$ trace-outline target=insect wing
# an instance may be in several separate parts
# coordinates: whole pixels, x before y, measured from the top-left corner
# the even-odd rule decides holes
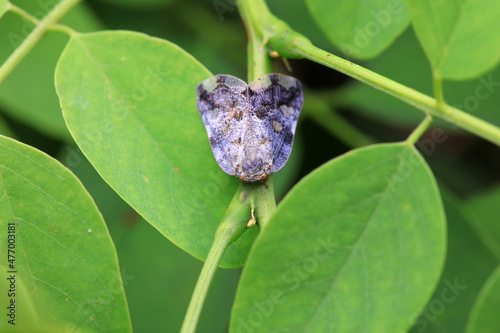
[[[231,175],[235,175],[235,169],[234,162],[241,153],[242,147],[242,132],[241,127],[247,116],[248,103],[247,98],[247,84],[243,81],[233,76],[227,75],[216,75],[200,83],[197,88],[197,107],[206,129],[214,156],[219,166],[227,173]]]
[[[280,74],[267,74],[255,80],[248,85],[250,98],[251,114],[255,116],[260,122],[260,131],[265,138],[261,140],[269,143],[269,148],[272,152],[273,160],[271,172],[279,171],[286,163],[290,155],[293,143],[297,121],[301,111],[303,103],[303,99],[302,86],[299,80],[289,76]]]

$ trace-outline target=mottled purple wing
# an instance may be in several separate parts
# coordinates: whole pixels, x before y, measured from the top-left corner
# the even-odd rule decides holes
[[[242,123],[247,119],[248,111],[247,84],[243,81],[233,76],[227,75],[216,75],[200,83],[197,88],[197,107],[206,129],[214,156],[219,166],[227,173],[231,175],[237,175],[238,156],[242,156],[244,134]]]
[[[282,168],[286,163],[291,152],[298,118],[302,109],[303,101],[302,85],[299,80],[289,76],[280,74],[267,74],[255,80],[248,85],[251,111],[252,123],[257,124],[258,128],[253,134],[257,136],[253,141],[260,142],[263,150],[269,150],[273,158],[271,172],[276,172]]]

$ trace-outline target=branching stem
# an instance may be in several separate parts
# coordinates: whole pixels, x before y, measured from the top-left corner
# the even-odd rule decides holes
[[[305,58],[334,69],[403,101],[427,113],[446,120],[466,130],[492,142],[500,146],[500,128],[444,103],[440,103],[435,99],[344,59],[327,52],[316,47],[305,37],[291,29],[288,25],[271,14],[264,0],[241,0],[237,3],[243,6],[249,14],[245,19],[248,26],[252,26],[263,39],[275,51],[282,57],[289,58]],[[438,93],[437,98],[442,98],[442,94]]]
[[[71,37],[72,36],[76,34],[78,34],[78,32],[68,26],[61,24],[52,24],[47,27],[47,31],[52,31],[61,32]]]
[[[61,2],[54,7],[42,20],[36,22],[36,26],[24,40],[14,51],[0,68],[0,85],[10,73],[38,42],[42,38],[44,34],[51,26],[57,22],[72,8],[81,0],[61,0]],[[18,8],[20,10],[14,9],[15,12],[26,18],[23,12],[27,15],[31,16],[24,11]],[[11,10],[15,7],[10,7]]]
[[[34,24],[35,25],[39,23],[39,20],[35,17],[30,14],[23,9],[9,2],[8,5],[8,11],[9,11],[18,15],[24,19]]]
[[[328,53],[302,41],[293,42],[288,50],[309,59],[339,71],[373,87],[397,98],[429,114],[439,117],[494,143],[500,146],[500,128],[460,110],[444,103],[439,108],[437,100],[385,77],[353,63]]]
[[[433,118],[431,115],[427,114],[423,121],[417,126],[409,136],[406,141],[407,142],[413,145],[414,145],[427,129],[432,124]]]

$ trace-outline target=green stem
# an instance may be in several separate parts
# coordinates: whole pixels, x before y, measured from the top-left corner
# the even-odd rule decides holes
[[[214,241],[210,249],[199,277],[194,291],[182,326],[181,333],[194,333],[208,292],[208,290],[216,270],[220,263],[223,256],[229,245],[235,241],[248,229],[247,224],[250,219],[250,209],[255,208],[255,214],[260,227],[263,228],[266,224],[271,214],[275,209],[274,193],[271,176],[266,185],[258,183],[242,183],[238,189],[226,211],[225,215],[216,231]]]
[[[418,125],[408,137],[406,141],[406,142],[411,144],[414,145],[427,129],[432,124],[433,118],[431,115],[427,114],[423,121]]]
[[[30,14],[23,9],[9,2],[8,5],[8,9],[9,11],[18,15],[24,19],[34,24],[35,25],[39,23],[39,20],[35,17]]]
[[[260,229],[262,230],[266,227],[271,215],[276,208],[276,204],[275,200],[272,175],[270,175],[269,178],[265,184],[258,183],[254,184],[252,189],[251,194],[254,198],[257,219]]]
[[[54,24],[47,27],[47,31],[52,31],[61,32],[71,37],[72,36],[76,34],[78,34],[78,32],[68,26],[61,24]]]
[[[81,0],[62,0],[59,4],[54,7],[43,19],[39,21],[34,29],[11,55],[7,60],[0,68],[0,85],[10,73],[38,42],[42,38],[44,34],[53,24],[57,22],[73,7]]]
[[[437,75],[433,75],[434,96],[436,100],[437,106],[438,109],[442,109],[445,104],[444,100],[443,89],[442,79],[438,76]]]
[[[237,3],[239,11],[246,28],[248,36],[248,64],[247,68],[248,72],[248,81],[250,82],[263,75],[271,72],[271,60],[268,54],[266,45],[267,43],[267,39],[260,28],[260,21],[251,19],[256,16],[259,17],[263,13],[255,12],[255,7],[251,5],[251,2],[243,0],[238,0]]]
[[[219,264],[225,251],[231,242],[233,235],[230,229],[225,228],[217,230],[214,241],[206,259],[199,277],[189,305],[181,331],[181,333],[188,333],[195,332],[198,320],[212,280]]]
[[[241,184],[226,211],[226,214],[216,231],[214,241],[210,249],[199,277],[194,291],[182,326],[181,333],[191,333],[195,332],[196,328],[208,290],[217,268],[226,250],[232,242],[234,242],[243,232],[247,230],[247,224],[249,220],[249,199],[251,197],[246,184]]]

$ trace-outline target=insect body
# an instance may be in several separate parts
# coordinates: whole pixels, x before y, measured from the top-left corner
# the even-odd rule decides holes
[[[281,169],[288,159],[292,148],[296,125],[303,103],[302,85],[298,80],[292,77],[280,74],[267,74],[247,84],[243,81],[231,75],[216,75],[200,83],[197,89],[197,103],[198,109],[206,128],[212,150],[218,165],[227,173],[238,177],[243,181],[250,182],[268,179],[268,175]]]

